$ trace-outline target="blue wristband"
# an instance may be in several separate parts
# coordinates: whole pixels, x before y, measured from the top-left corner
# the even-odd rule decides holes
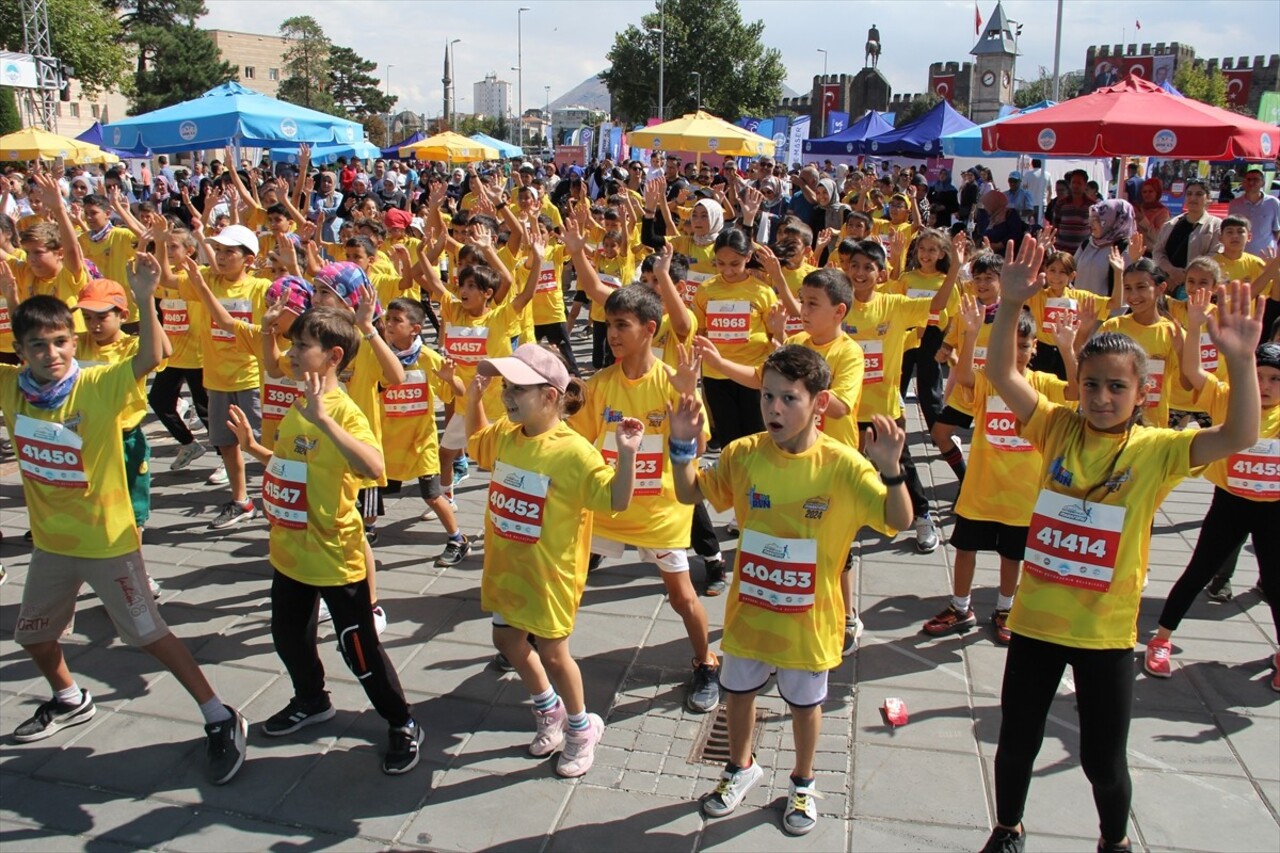
[[[668,442],[669,446],[669,457],[672,462],[679,464],[691,462],[695,460],[697,456],[697,444],[696,440],[680,440],[673,438],[669,438]]]

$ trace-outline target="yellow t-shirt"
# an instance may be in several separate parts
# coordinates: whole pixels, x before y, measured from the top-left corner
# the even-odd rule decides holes
[[[1095,649],[1131,648],[1137,640],[1137,619],[1148,562],[1152,519],[1162,500],[1179,481],[1190,474],[1190,448],[1196,433],[1135,425],[1127,435],[1094,431],[1082,416],[1041,396],[1034,413],[1018,432],[1039,450],[1044,460],[1036,506],[1031,519],[1022,579],[1008,624],[1013,633],[1065,646]],[[1070,562],[1087,565],[1085,576],[1061,575],[1056,571]]]
[[[832,669],[840,664],[845,612],[839,581],[852,540],[864,524],[890,535],[884,516],[887,490],[873,466],[859,452],[819,432],[817,443],[800,455],[781,451],[768,434],[760,433],[731,442],[714,467],[697,472],[702,495],[719,511],[732,507],[741,530],[732,582],[727,597],[721,647],[726,653],[778,667],[816,672]]]
[[[547,248],[531,303],[532,321],[535,325],[561,323],[565,320],[561,273],[564,261],[564,247],[560,245]]]
[[[1199,348],[1201,369],[1206,373],[1217,376],[1222,382],[1227,382],[1228,376],[1226,361],[1220,358],[1216,345],[1212,341],[1206,328],[1202,327],[1200,333]],[[1198,412],[1204,412],[1202,401],[1198,401],[1194,390],[1182,387],[1181,382],[1176,382],[1171,385],[1169,405],[1171,410]],[[1187,302],[1170,298],[1166,303],[1169,313],[1185,335],[1187,331]],[[1216,314],[1217,306],[1211,303],[1208,307],[1211,315]]]
[[[445,402],[453,399],[452,388],[441,381],[438,372],[444,361],[440,355],[424,346],[413,364],[405,367],[406,380],[403,384],[383,389],[381,396],[383,423],[383,444],[388,478],[405,482],[440,472],[439,449],[435,415],[435,402],[437,398]]]
[[[736,363],[754,367],[763,363],[773,349],[767,323],[770,312],[778,300],[771,286],[752,274],[741,282],[731,283],[716,275],[702,283],[695,295],[692,309],[699,333],[707,336],[718,348],[724,358]],[[722,373],[704,364],[704,377],[714,379],[726,379]]]
[[[1214,462],[1201,471],[1202,475],[1216,486],[1239,497],[1262,502],[1280,502],[1280,405],[1262,408],[1259,441],[1249,448]],[[1226,417],[1230,388],[1224,379],[1209,375],[1197,398],[1198,409],[1208,412],[1214,423],[1222,423]]]
[[[78,238],[84,258],[93,262],[104,277],[115,281],[123,286],[128,303],[127,322],[138,322],[138,309],[128,284],[127,266],[137,252],[137,238],[133,232],[126,228],[112,227],[101,241],[94,241],[87,232],[81,233]]]
[[[201,330],[210,324],[208,314],[202,301],[189,283],[187,274],[185,270],[176,272],[177,288],[160,287],[157,292],[161,325],[172,346],[172,354],[167,360],[166,367],[188,369],[202,368]]]
[[[905,338],[913,328],[926,325],[930,312],[931,298],[913,298],[898,294],[874,292],[871,301],[864,303],[855,300],[844,321],[844,331],[861,345],[864,356],[863,392],[858,416],[862,422],[868,422],[874,414],[879,414],[895,419],[902,415],[899,387]]]
[[[261,382],[258,350],[251,346],[247,347],[238,342],[235,334],[218,329],[210,318],[201,328],[200,343],[204,367],[204,383],[207,390],[229,392],[261,387]],[[249,324],[260,326],[265,307],[266,292],[272,283],[263,277],[247,276],[233,283],[205,267],[202,272],[213,295],[233,317]]]
[[[680,355],[679,350],[680,346],[689,347],[697,333],[696,324],[691,323],[688,333],[682,338],[677,336],[671,326],[670,317],[664,314],[651,344],[651,350],[655,356],[668,366],[674,368],[678,367]]]
[[[281,422],[274,452],[264,471],[262,488],[264,512],[270,522],[269,559],[274,568],[293,580],[313,586],[339,586],[357,582],[365,578],[364,529],[357,501],[358,490],[372,483],[354,472],[336,444],[293,407]],[[335,389],[324,396],[328,411],[339,426],[363,444],[376,446],[376,440],[362,412],[344,392]]]
[[[970,416],[975,415],[974,406],[975,390],[956,382],[945,400],[945,405]],[[978,331],[975,343],[972,368],[976,372],[984,369],[987,359],[987,350],[992,324],[984,322]],[[952,323],[944,339],[944,343],[949,346],[958,354],[968,333],[963,323]]]
[[[569,425],[601,451],[607,463],[616,467],[617,449],[614,435],[619,422],[626,417],[637,418],[645,424],[645,433],[636,460],[636,481],[631,504],[626,511],[613,515],[602,514],[595,521],[594,534],[603,538],[636,546],[659,549],[689,548],[693,507],[679,503],[676,497],[667,447],[668,429],[667,410],[678,407],[680,395],[671,382],[669,368],[656,360],[649,370],[637,380],[629,379],[617,363],[593,375],[586,383],[586,398],[583,407],[568,420]]]
[[[469,438],[468,453],[482,467],[492,471],[485,522],[485,544],[481,608],[500,615],[511,627],[550,639],[566,637],[572,632],[587,573],[593,514],[611,512],[613,472],[593,446],[563,422],[533,439],[523,435],[521,426],[502,419]]]
[[[365,416],[370,430],[378,445],[382,447],[383,417],[380,388],[383,378],[383,372],[371,342],[362,340],[349,364],[339,374],[339,380],[344,390]],[[385,476],[378,481],[378,485],[385,485]]]
[[[622,252],[617,257],[610,259],[601,258],[596,261],[596,268],[602,282],[612,290],[631,285],[636,280],[636,273],[634,261],[629,253]],[[591,301],[590,318],[592,322],[606,322],[603,302]]]
[[[797,345],[816,351],[826,360],[832,371],[830,391],[839,400],[849,407],[849,415],[839,418],[823,414],[819,416],[818,429],[844,444],[856,449],[859,445],[859,406],[862,393],[865,370],[865,360],[861,346],[841,330],[834,340],[822,345],[813,344],[810,333],[805,332],[792,336],[786,340],[786,345]],[[762,376],[762,367],[757,369],[757,375]]]
[[[691,237],[682,235],[675,237],[668,237],[667,242],[671,244],[675,252],[686,256],[689,260],[689,269],[684,281],[676,283],[687,306],[692,307],[694,299],[703,282],[716,275],[714,247],[714,242],[699,246]]]
[[[1263,259],[1256,255],[1244,251],[1239,258],[1233,260],[1226,258],[1224,254],[1220,253],[1214,256],[1223,274],[1225,281],[1238,280],[1251,283],[1255,280],[1265,265]]]
[[[10,263],[17,285],[17,293],[20,301],[35,295],[51,295],[65,302],[72,311],[74,331],[78,334],[86,331],[83,315],[76,309],[79,291],[89,282],[87,270],[82,269],[80,277],[73,276],[67,266],[63,265],[53,279],[36,279],[29,265],[25,261]]]
[[[67,399],[55,409],[41,409],[30,404],[18,387],[19,366],[0,365],[0,402],[14,446],[35,547],[52,554],[98,559],[122,556],[138,550],[140,545],[125,476],[124,454],[118,413],[141,395],[130,363],[82,368]]]
[[[87,332],[79,335],[76,357],[82,368],[97,365],[111,365],[131,361],[139,350],[140,338],[130,335],[122,335],[115,343],[98,346]],[[139,393],[135,398],[131,398],[119,412],[120,429],[123,431],[132,429],[140,424],[147,411],[145,380],[139,380]]]
[[[797,268],[792,269],[784,265],[782,269],[782,274],[791,292],[799,302],[800,292],[804,278],[818,267],[803,261]],[[788,315],[784,331],[787,336],[798,335],[804,331],[803,323],[799,317],[792,317]]]
[[[1149,388],[1144,406],[1143,417],[1152,426],[1167,427],[1172,388],[1180,384],[1180,365],[1176,329],[1172,321],[1160,316],[1155,323],[1149,326],[1138,323],[1131,315],[1121,315],[1107,320],[1101,324],[1100,332],[1119,332],[1126,335],[1138,343],[1147,355]]]
[[[956,505],[955,512],[967,520],[996,522],[1015,527],[1028,525],[1037,496],[1043,460],[1037,449],[1017,432],[1016,419],[988,381],[984,370],[975,369],[975,385],[972,390],[974,425],[967,472]],[[1050,373],[1029,371],[1025,377],[1036,391],[1056,405],[1068,405],[1065,396],[1066,383]]]
[[[880,242],[885,252],[891,274],[905,270],[910,243],[916,232],[915,228],[909,220],[896,225],[887,219],[873,219],[872,237]],[[897,257],[891,256],[891,242],[894,232],[898,232],[901,236],[902,248]]]
[[[509,302],[497,307],[493,307],[478,317],[470,316],[453,295],[446,293],[440,304],[444,355],[455,362],[457,376],[465,388],[469,388],[480,360],[510,356],[512,352],[512,339],[521,333],[522,321]],[[484,393],[484,407],[487,417],[494,421],[506,414],[501,401],[501,382],[492,381]]]
[[[1056,297],[1046,288],[1033,295],[1025,304],[1030,310],[1035,321],[1038,342],[1054,346],[1054,340],[1051,330],[1046,328],[1047,323],[1057,323],[1057,318],[1065,313],[1078,314],[1081,306],[1087,302],[1093,302],[1097,318],[1106,319],[1109,313],[1109,298],[1086,291],[1073,288],[1065,288],[1061,297]]]
[[[931,300],[946,281],[946,273],[926,273],[919,270],[911,270],[881,286],[882,292],[903,294],[911,298],[925,298]],[[947,304],[940,313],[939,326],[946,330],[950,317],[958,316],[960,303],[960,288],[953,288]],[[917,348],[923,335],[923,327],[917,327],[915,334],[907,336],[903,349],[908,350]]]

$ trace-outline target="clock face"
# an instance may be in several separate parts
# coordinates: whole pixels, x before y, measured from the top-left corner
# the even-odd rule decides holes
[[[986,71],[981,78],[982,85],[989,87],[993,85],[995,81],[995,74],[991,71]]]

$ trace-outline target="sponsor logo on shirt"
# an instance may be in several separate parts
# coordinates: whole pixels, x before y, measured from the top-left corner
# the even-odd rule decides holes
[[[624,416],[621,410],[614,409],[606,405],[603,411],[603,418],[605,423],[619,423],[622,421]]]
[[[1054,459],[1050,466],[1050,475],[1055,482],[1065,487],[1071,487],[1074,477],[1073,473],[1064,467],[1064,457],[1061,456]]]
[[[753,509],[771,509],[771,500],[768,495],[758,492],[752,484],[747,494],[749,502],[749,507]]]
[[[1132,477],[1131,466],[1118,473],[1106,482],[1105,485],[1109,493],[1117,493],[1125,483],[1129,481]]]
[[[665,411],[659,411],[655,410],[646,414],[646,420],[649,427],[653,429],[660,428],[665,419],[666,415]]]
[[[882,337],[886,335],[890,328],[890,324],[886,322],[881,324],[876,327],[876,332],[877,336]]]
[[[76,411],[67,419],[62,424],[64,428],[78,434],[78,430],[83,420],[82,415],[79,411]]]
[[[821,519],[830,506],[830,502],[827,498],[818,496],[807,499],[803,504],[806,519]]]
[[[308,439],[302,436],[295,437],[294,452],[303,456],[308,455],[317,445],[319,439]]]

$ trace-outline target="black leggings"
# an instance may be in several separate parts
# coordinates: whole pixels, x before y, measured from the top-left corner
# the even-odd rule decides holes
[[[275,571],[273,575],[271,593],[271,629],[276,651],[291,676],[295,697],[304,702],[317,701],[324,693],[324,668],[317,650],[318,599],[323,598],[331,614],[340,652],[378,713],[394,728],[407,724],[411,715],[395,670],[379,640],[374,623],[367,580],[341,586],[317,587],[301,583]]]
[[[694,506],[691,535],[691,546],[697,555],[703,558],[714,557],[721,552],[719,540],[715,533],[705,502],[697,501]]]
[[[745,387],[729,379],[703,378],[703,385],[705,398],[711,419],[712,438],[722,449],[735,439],[765,431],[761,411],[759,390]]]
[[[1066,380],[1065,365],[1059,349],[1054,345],[1038,340],[1036,344],[1036,350],[1029,363],[1029,369],[1034,371],[1054,374],[1060,379]]]
[[[593,343],[592,352],[592,365],[595,370],[600,370],[613,364],[615,360],[612,350],[607,341],[607,335],[608,323],[599,321],[591,321]]]
[[[1092,788],[1100,823],[1100,835],[1105,841],[1118,843],[1126,837],[1132,789],[1126,752],[1135,678],[1133,649],[1080,649],[1028,638],[1015,633],[1008,648],[1001,695],[1002,718],[995,764],[996,811],[998,824],[1013,828],[1022,821],[1035,758],[1040,750],[1051,705],[1066,667],[1070,664],[1075,685],[1080,735],[1080,762]]]
[[[925,515],[929,508],[928,503],[919,474],[910,453],[909,440],[904,442],[899,461],[902,474],[906,477],[906,484],[912,505],[914,518],[919,518]],[[858,426],[861,433],[874,428],[872,422],[859,422]],[[905,417],[900,417],[895,421],[899,427],[906,431],[906,422]]]
[[[176,409],[182,385],[185,381],[191,395],[192,403],[201,422],[208,428],[208,397],[203,384],[203,372],[201,368],[186,368],[168,367],[155,374],[148,396],[148,402],[158,418],[178,443],[185,446],[194,442],[194,436]]]
[[[556,323],[536,324],[534,328],[534,340],[539,341],[545,338],[549,342],[556,346],[563,357],[571,374],[575,376],[580,375],[569,339],[565,321]]]
[[[1216,574],[1229,576],[1229,572],[1223,569],[1224,558],[1237,555],[1246,538],[1252,538],[1260,575],[1262,591],[1266,595],[1277,634],[1280,639],[1280,516],[1280,503],[1248,500],[1215,486],[1210,506],[1201,526],[1200,535],[1188,565],[1170,592],[1159,619],[1159,626],[1175,631],[1198,594]]]
[[[913,369],[916,377],[917,401],[928,428],[932,427],[943,407],[943,391],[942,366],[937,362],[935,357],[943,341],[942,330],[936,326],[927,326],[918,347],[904,352],[900,385],[900,391],[904,399],[908,390]]]

